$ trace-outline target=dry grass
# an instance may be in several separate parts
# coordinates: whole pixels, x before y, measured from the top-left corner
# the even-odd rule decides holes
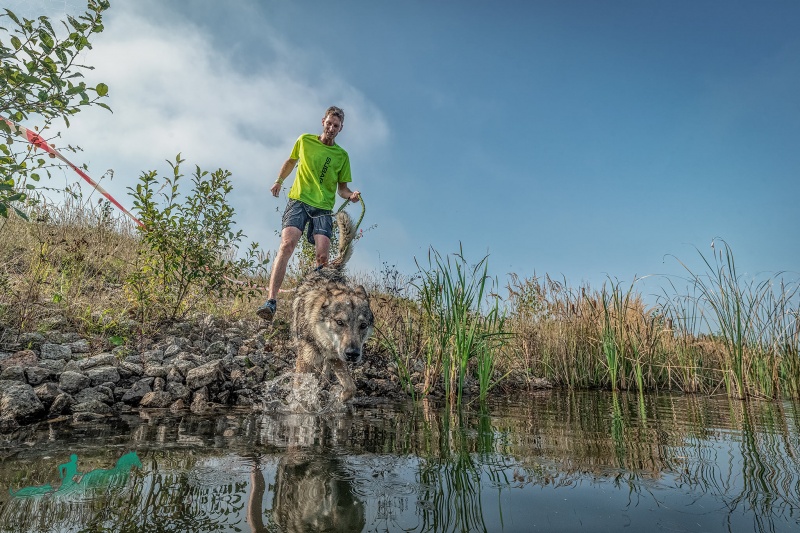
[[[498,382],[511,374],[516,386],[545,378],[556,386],[575,389],[676,390],[692,393],[726,393],[733,397],[800,398],[800,316],[797,285],[775,280],[765,283],[745,283],[721,269],[714,276],[701,277],[688,295],[669,289],[655,306],[646,305],[634,282],[629,287],[610,280],[597,290],[585,285],[575,287],[547,276],[510,277],[504,296],[488,290],[486,297],[499,305],[504,331],[510,333],[492,354],[491,376],[483,376],[485,384]],[[19,332],[66,328],[88,335],[114,336],[120,343],[160,326],[136,320],[135,304],[127,278],[136,267],[141,240],[131,223],[114,212],[105,202],[91,203],[70,199],[60,205],[41,204],[31,214],[31,223],[15,218],[0,221],[0,344]],[[408,393],[417,397],[445,391],[444,377],[452,373],[441,358],[441,336],[425,311],[420,274],[410,277],[385,264],[382,271],[354,278],[371,292],[377,328],[369,349],[392,360],[391,364]],[[205,295],[196,309],[228,319],[251,318],[261,298],[219,298]],[[736,336],[721,334],[719,324],[736,323],[740,317],[714,314],[730,300],[747,311],[746,329]],[[463,382],[467,387],[479,381],[478,357],[469,353]],[[290,290],[302,274],[302,268],[295,264],[283,287]],[[268,282],[265,276],[246,280],[263,287]],[[709,304],[709,293],[721,295],[715,305]],[[278,324],[286,318],[279,309]]]

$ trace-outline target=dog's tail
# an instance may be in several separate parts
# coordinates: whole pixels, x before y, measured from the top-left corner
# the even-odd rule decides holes
[[[341,211],[336,214],[336,220],[339,233],[338,248],[338,255],[336,259],[330,262],[330,266],[336,268],[342,268],[348,261],[352,255],[352,243],[356,235],[356,227],[348,213],[345,211]]]

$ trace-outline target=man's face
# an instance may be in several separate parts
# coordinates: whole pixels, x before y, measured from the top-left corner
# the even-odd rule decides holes
[[[328,115],[322,120],[323,131],[321,136],[321,140],[326,143],[332,143],[338,134],[342,129],[343,125],[341,120],[339,117],[332,115]]]

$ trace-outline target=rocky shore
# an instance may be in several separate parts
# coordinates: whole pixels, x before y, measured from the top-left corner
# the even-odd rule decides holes
[[[11,335],[5,330],[3,348],[0,348],[0,432],[8,433],[23,425],[49,419],[71,417],[74,422],[99,421],[117,414],[146,409],[190,410],[194,412],[203,412],[226,406],[248,407],[262,400],[262,384],[294,368],[294,355],[288,347],[286,330],[282,331],[280,324],[264,329],[264,322],[259,320],[242,320],[228,324],[209,315],[171,326],[161,335],[141,339],[115,347],[105,340],[83,338],[78,333],[55,330],[44,333],[30,332]],[[352,368],[360,396],[394,397],[403,395],[394,364],[366,353],[363,363]]]

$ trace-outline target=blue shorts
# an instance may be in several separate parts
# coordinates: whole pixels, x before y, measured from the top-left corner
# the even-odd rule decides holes
[[[307,237],[308,241],[313,244],[314,240],[313,235],[320,234],[332,239],[332,230],[333,220],[332,211],[314,207],[294,199],[290,199],[288,203],[282,218],[282,228],[295,227],[303,231],[308,224]]]

